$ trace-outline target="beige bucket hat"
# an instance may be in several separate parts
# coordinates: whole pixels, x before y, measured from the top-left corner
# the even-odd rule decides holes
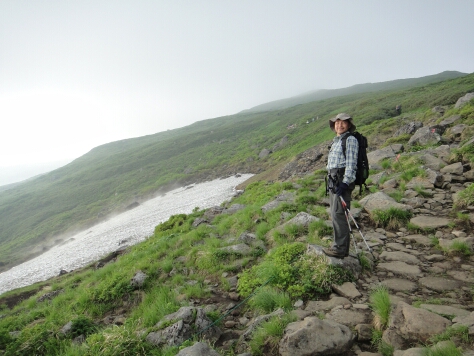
[[[349,132],[354,132],[356,129],[356,125],[355,125],[351,116],[345,113],[340,113],[335,117],[330,119],[329,121],[329,125],[331,129],[331,130],[335,131],[335,128],[334,128],[336,120],[342,120],[344,121],[348,119],[351,125],[349,129]]]

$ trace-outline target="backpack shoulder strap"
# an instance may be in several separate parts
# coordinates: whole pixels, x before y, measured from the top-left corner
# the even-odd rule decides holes
[[[354,136],[353,133],[348,133],[350,134],[346,134],[341,140],[341,144],[344,156],[345,158],[346,156],[346,142],[348,137],[353,136]]]

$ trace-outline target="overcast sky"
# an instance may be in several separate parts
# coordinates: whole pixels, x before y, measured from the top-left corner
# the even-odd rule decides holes
[[[259,104],[300,94],[312,90],[348,87],[356,84],[426,76],[449,70],[474,73],[474,48],[472,44],[474,0],[441,1],[431,0],[337,1],[220,0],[88,1],[0,0],[0,171],[13,173],[15,165],[41,166],[45,167],[77,158],[96,146],[121,139],[147,135],[188,125],[200,120],[233,114]]]

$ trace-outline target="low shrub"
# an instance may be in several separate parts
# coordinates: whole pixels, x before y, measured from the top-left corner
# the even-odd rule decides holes
[[[72,320],[71,331],[71,335],[72,337],[76,337],[80,335],[84,335],[85,337],[96,332],[98,328],[97,327],[92,320],[85,316],[82,315],[77,317],[77,318]]]
[[[173,230],[177,232],[184,232],[184,229],[179,229],[179,227],[183,226],[186,221],[188,217],[186,214],[175,214],[177,215],[172,215],[168,220],[160,223],[155,227],[155,234],[166,231]]]
[[[317,295],[331,293],[331,284],[341,284],[347,281],[352,281],[353,277],[346,269],[336,266],[328,264],[327,257],[322,255],[314,255],[304,254],[307,245],[297,242],[280,246],[261,263],[244,272],[240,275],[238,287],[239,291],[243,296],[247,296],[259,287],[265,283],[276,287],[283,291],[287,292],[291,298],[311,297]]]

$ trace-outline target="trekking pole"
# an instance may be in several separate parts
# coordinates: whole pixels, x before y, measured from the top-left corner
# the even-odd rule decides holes
[[[347,221],[350,233],[351,236],[354,243],[354,244],[356,255],[358,255],[358,253],[356,241],[354,236],[353,233],[350,223],[349,218],[347,211],[347,209],[345,209],[345,211],[346,221]]]
[[[346,203],[342,197],[341,195],[340,198],[343,207],[345,211],[351,218],[359,232],[366,245],[374,260],[376,259],[374,255],[372,250],[368,244],[360,228],[352,214],[348,208]]]

